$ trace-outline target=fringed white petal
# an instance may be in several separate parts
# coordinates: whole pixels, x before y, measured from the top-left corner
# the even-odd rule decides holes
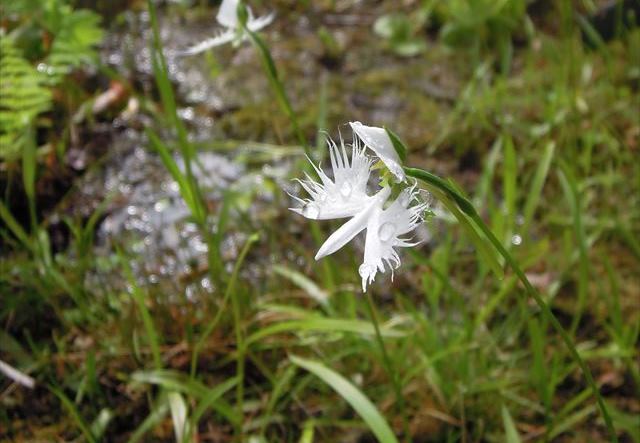
[[[253,32],[256,32],[264,28],[269,25],[273,21],[276,13],[272,12],[268,14],[257,18],[253,18],[251,14],[247,24],[247,28]]]
[[[333,179],[329,178],[323,171],[309,160],[319,177],[321,182],[315,181],[305,174],[306,180],[297,180],[308,194],[310,198],[304,199],[303,207],[291,209],[307,218],[320,220],[329,219],[351,217],[357,214],[369,205],[372,197],[368,196],[366,192],[367,183],[369,179],[372,162],[364,153],[364,149],[357,145],[353,145],[350,160],[342,138],[339,147],[331,139],[327,138],[333,175]]]
[[[398,154],[395,149],[391,140],[384,128],[367,126],[357,121],[349,123],[354,133],[354,138],[357,137],[380,158],[395,177],[401,182],[405,181],[406,177],[402,166],[402,162]]]
[[[393,271],[401,265],[400,258],[394,247],[409,247],[417,245],[408,239],[400,237],[415,229],[423,220],[422,215],[429,205],[423,202],[410,206],[417,198],[418,193],[414,187],[403,190],[394,202],[385,209],[379,208],[371,212],[367,228],[365,247],[364,261],[358,270],[362,280],[363,291],[366,291],[367,285],[373,282],[378,271],[384,273],[387,267],[391,270],[393,279]]]
[[[224,30],[214,37],[207,39],[202,42],[187,49],[178,53],[178,55],[187,56],[198,54],[203,52],[209,49],[214,47],[223,45],[232,42],[236,38],[236,34],[235,30],[231,29]]]

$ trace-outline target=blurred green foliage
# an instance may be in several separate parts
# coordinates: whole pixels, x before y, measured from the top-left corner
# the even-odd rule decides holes
[[[425,39],[416,35],[418,26],[406,15],[401,13],[394,13],[381,16],[376,21],[374,25],[374,32],[378,35],[386,40],[391,50],[397,54],[403,56],[414,56],[425,51],[427,46]]]
[[[0,35],[1,44],[0,65],[2,72],[0,94],[0,159],[12,161],[19,157],[24,146],[25,128],[29,126],[45,126],[44,122],[37,120],[38,116],[52,108],[51,90],[61,85],[65,77],[74,69],[84,64],[96,64],[98,59],[95,47],[102,40],[103,32],[100,26],[101,16],[89,10],[73,8],[66,0],[3,0],[0,4],[0,15],[5,18],[8,31]]]

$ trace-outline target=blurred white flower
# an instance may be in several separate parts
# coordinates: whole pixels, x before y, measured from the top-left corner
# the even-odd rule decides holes
[[[237,11],[239,0],[223,0],[216,17],[217,22],[225,28],[213,37],[205,40],[179,53],[182,55],[194,55],[205,51],[213,47],[232,42],[238,44],[248,38],[241,25],[238,20]],[[248,17],[246,25],[249,30],[253,32],[258,31],[267,26],[273,21],[274,16],[274,12],[260,17],[254,17],[251,7],[246,6]]]
[[[361,138],[354,128],[354,134],[350,160],[342,137],[338,146],[331,140],[327,139],[333,175],[330,179],[325,172],[309,160],[320,178],[320,182],[315,181],[305,174],[306,179],[298,181],[309,195],[306,199],[293,196],[302,206],[291,210],[309,219],[320,220],[351,217],[348,221],[330,235],[317,252],[315,259],[318,260],[337,251],[350,241],[358,234],[366,229],[366,235],[364,261],[358,270],[362,280],[363,292],[373,282],[378,271],[384,273],[388,267],[392,272],[400,266],[400,257],[394,248],[415,246],[409,239],[402,237],[415,229],[423,220],[422,215],[427,208],[427,204],[418,202],[418,192],[415,187],[402,189],[395,200],[385,206],[393,189],[389,186],[385,186],[372,195],[367,194],[367,185],[370,176],[373,160],[364,154],[365,149],[360,142]],[[370,129],[382,129],[367,127],[358,123],[357,129],[367,128],[365,134]],[[395,163],[401,169],[400,163]]]
[[[355,135],[362,140],[365,146],[371,149],[382,161],[394,176],[401,182],[405,181],[406,179],[401,160],[393,145],[392,141],[384,128],[367,126],[357,121],[349,123]]]

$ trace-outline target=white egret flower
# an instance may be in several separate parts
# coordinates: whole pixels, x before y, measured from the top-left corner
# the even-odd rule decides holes
[[[367,126],[357,121],[349,123],[353,131],[362,142],[375,153],[397,179],[398,181],[403,182],[407,179],[402,166],[402,162],[394,147],[392,142],[387,132],[384,128]]]
[[[364,261],[358,270],[362,280],[363,292],[374,280],[377,272],[385,272],[387,268],[392,272],[400,266],[400,257],[394,248],[415,246],[409,239],[403,237],[415,229],[423,220],[422,215],[427,208],[427,204],[418,202],[416,187],[402,189],[396,199],[385,206],[391,195],[392,190],[390,186],[385,186],[372,195],[367,194],[367,185],[371,172],[373,161],[364,154],[365,149],[360,142],[361,138],[354,134],[350,160],[341,137],[339,148],[331,139],[327,139],[333,175],[333,179],[329,178],[325,172],[309,160],[320,178],[320,182],[315,181],[307,175],[305,180],[297,180],[311,197],[304,199],[293,196],[302,206],[291,210],[309,219],[320,220],[351,217],[350,219],[334,232],[319,249],[315,257],[318,260],[337,251],[354,238],[359,233],[366,230]]]
[[[205,51],[213,47],[222,45],[230,42],[239,43],[248,38],[242,27],[241,23],[238,21],[237,8],[240,0],[223,0],[216,17],[217,22],[225,28],[216,35],[197,44],[180,53],[182,55],[194,55]],[[246,25],[249,30],[253,32],[259,31],[270,24],[275,16],[273,12],[269,14],[256,18],[253,14],[251,8],[247,6],[248,19]]]

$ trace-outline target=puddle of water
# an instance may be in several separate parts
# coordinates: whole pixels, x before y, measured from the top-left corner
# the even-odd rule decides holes
[[[111,195],[112,201],[97,232],[97,254],[109,255],[115,242],[140,259],[131,265],[143,284],[161,284],[169,282],[193,300],[216,289],[202,271],[207,265],[207,246],[189,218],[189,211],[180,195],[178,186],[149,147],[140,128],[151,125],[148,117],[138,114],[125,130],[115,128],[113,142],[103,163],[91,169],[81,180],[72,210],[86,217],[101,201]],[[278,30],[277,22],[268,30],[270,46],[280,68],[290,80],[287,85],[295,107],[304,110],[309,103],[317,106],[318,72],[324,72],[329,78],[330,119],[333,111],[340,123],[358,119],[372,123],[397,122],[393,127],[410,137],[423,137],[429,126],[410,125],[402,114],[415,112],[407,98],[440,82],[440,68],[428,68],[428,60],[410,61],[380,55],[380,51],[362,39],[371,32],[368,22],[353,15],[354,23],[366,23],[362,26],[335,27],[335,33],[347,48],[339,72],[331,73],[321,66],[319,54],[322,50],[313,27],[324,20],[315,16],[313,22],[301,15],[290,28]],[[248,43],[237,48],[227,46],[197,57],[179,58],[173,54],[211,35],[215,30],[212,25],[215,12],[207,18],[186,19],[178,13],[161,16],[161,37],[165,46],[169,71],[181,106],[180,116],[188,125],[190,139],[197,143],[229,139],[220,124],[221,118],[246,108],[248,104],[269,103],[273,100],[254,50]],[[194,172],[208,204],[215,214],[223,192],[231,186],[250,190],[254,196],[245,212],[258,225],[266,209],[286,214],[287,199],[275,208],[273,191],[264,186],[266,176],[285,186],[292,162],[280,160],[253,165],[251,153],[230,150],[224,155],[202,150],[199,154]],[[151,37],[149,18],[145,12],[125,12],[119,25],[108,35],[103,48],[103,60],[148,95],[153,96],[154,86],[149,47]],[[224,240],[223,249],[227,265],[231,267],[246,234],[232,231]],[[289,251],[280,253],[265,251],[267,259],[273,261],[285,260],[303,265],[302,259]],[[231,128],[250,140],[255,130],[241,125],[247,117],[246,111]],[[409,90],[400,90],[396,80],[400,76],[414,79]],[[263,270],[248,265],[245,271],[257,278]],[[249,115],[250,119],[258,120],[272,117],[261,115]],[[447,79],[447,85],[455,85],[455,80]],[[425,238],[428,234],[423,230],[418,236]],[[429,87],[419,87],[425,80]],[[295,229],[295,220],[288,229]]]

